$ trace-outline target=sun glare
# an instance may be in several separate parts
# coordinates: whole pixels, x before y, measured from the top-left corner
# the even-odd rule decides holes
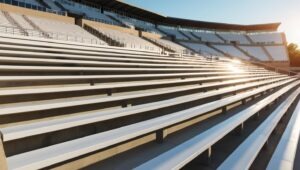
[[[239,63],[241,62],[238,60],[233,60],[235,61],[227,65],[228,70],[235,73],[242,73],[245,71],[240,67]]]
[[[236,64],[240,64],[241,62],[241,61],[236,59],[232,59],[231,62]]]

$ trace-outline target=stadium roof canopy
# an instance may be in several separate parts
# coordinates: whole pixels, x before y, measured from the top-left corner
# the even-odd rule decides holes
[[[128,14],[133,16],[137,16],[145,20],[150,20],[155,23],[160,24],[165,24],[174,26],[175,25],[183,27],[189,27],[205,29],[231,30],[248,31],[277,31],[277,30],[281,23],[272,23],[252,25],[242,25],[234,24],[220,23],[200,21],[185,19],[170,17],[164,16],[132,5],[121,1],[122,0],[78,0],[86,4],[97,5],[114,10],[121,11]]]

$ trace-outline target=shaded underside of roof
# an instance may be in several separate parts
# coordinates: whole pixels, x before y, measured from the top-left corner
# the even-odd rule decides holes
[[[159,24],[174,26],[189,27],[203,29],[226,30],[252,31],[277,31],[281,23],[269,23],[265,24],[247,25],[231,24],[223,23],[209,22],[192,20],[179,18],[169,17],[164,16],[144,9],[128,4],[119,0],[79,0],[79,2],[96,6],[101,6],[105,8],[122,12],[129,14],[131,16],[136,16],[141,19]]]

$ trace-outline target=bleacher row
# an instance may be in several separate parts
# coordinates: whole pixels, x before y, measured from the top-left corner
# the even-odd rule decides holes
[[[300,82],[297,77],[285,75],[243,62],[225,59],[210,59],[200,56],[196,57],[159,54],[161,53],[56,40],[4,34],[0,34],[0,130],[1,134],[0,153],[0,167],[11,169],[50,169],[54,168],[69,169],[91,168],[98,169],[179,169],[189,165],[200,155],[207,152],[210,159],[215,155],[211,148],[217,143],[221,142],[226,135],[238,128],[242,130],[247,127],[246,121],[270,107],[275,108],[264,114],[267,116],[249,136],[238,145],[223,162],[213,165],[221,169],[246,169],[250,167],[275,128],[292,104],[297,102],[300,90],[298,88]],[[292,169],[299,139],[294,137],[299,134],[298,117],[299,105],[293,112],[292,117],[268,165],[268,169]],[[211,123],[210,128],[206,127],[192,137],[186,138],[184,133],[175,137],[187,139],[173,146],[175,141],[168,140],[169,137],[198,123],[210,122],[207,118],[221,117],[229,114],[218,123]],[[230,115],[233,108],[241,108],[236,114]],[[114,157],[122,164],[113,163],[107,166],[106,162],[115,162]],[[126,153],[141,148],[143,152]],[[143,145],[157,141],[149,148]],[[289,148],[289,157],[285,156],[287,151],[283,148]],[[125,155],[126,159],[117,158],[121,155]]]

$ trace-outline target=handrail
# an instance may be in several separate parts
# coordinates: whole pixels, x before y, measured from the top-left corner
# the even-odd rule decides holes
[[[61,40],[77,42],[88,43],[93,44],[104,45],[104,43],[103,43],[96,38],[94,39],[90,38],[86,38],[81,36],[66,34],[54,32],[41,32],[33,29],[24,29],[28,34],[25,35],[19,28],[6,26],[0,25],[0,32],[3,33],[17,35],[28,36],[45,38],[45,33],[48,35],[49,35],[49,39]]]

